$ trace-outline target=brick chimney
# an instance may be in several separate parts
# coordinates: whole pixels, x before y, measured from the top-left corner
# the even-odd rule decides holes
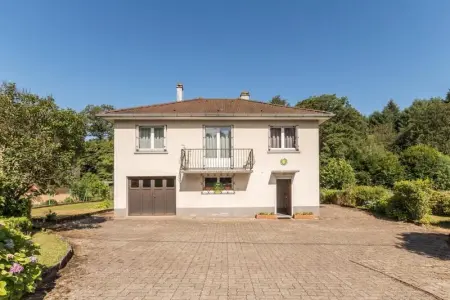
[[[178,83],[176,88],[177,92],[177,102],[179,102],[183,101],[183,93],[184,87],[183,89],[183,84],[179,83]]]

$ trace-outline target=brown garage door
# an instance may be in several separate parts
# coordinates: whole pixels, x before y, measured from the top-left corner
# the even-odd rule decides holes
[[[136,177],[134,178],[129,178],[128,183],[128,189],[129,193],[128,198],[129,206],[128,211],[129,215],[175,215],[176,211],[176,200],[175,177]]]

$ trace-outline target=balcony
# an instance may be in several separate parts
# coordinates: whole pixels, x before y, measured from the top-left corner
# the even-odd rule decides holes
[[[181,149],[181,170],[186,173],[199,173],[215,171],[223,171],[233,173],[251,173],[254,165],[254,158],[253,149]]]

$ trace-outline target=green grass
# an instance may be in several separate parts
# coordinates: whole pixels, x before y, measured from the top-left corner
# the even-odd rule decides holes
[[[443,216],[431,215],[430,218],[430,223],[431,225],[450,229],[450,216]]]
[[[33,208],[31,213],[33,218],[45,217],[49,210],[56,213],[58,218],[61,218],[67,216],[71,216],[89,213],[92,213],[98,211],[104,210],[105,208],[100,206],[102,202],[83,202],[85,203],[80,203],[64,205],[48,207]]]
[[[50,267],[58,263],[68,251],[68,243],[59,238],[58,236],[50,233],[43,232],[39,232],[32,235],[32,240],[40,245],[40,254],[38,257],[38,262],[42,264],[47,267]]]

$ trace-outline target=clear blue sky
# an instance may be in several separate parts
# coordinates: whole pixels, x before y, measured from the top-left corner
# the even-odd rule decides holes
[[[271,1],[229,0],[225,1],[87,0],[66,1],[56,0],[3,0],[0,5],[0,80],[16,82],[21,87],[42,95],[52,94],[59,105],[80,110],[86,105],[106,103],[124,107],[174,100],[176,82],[182,82],[185,87],[185,98],[204,97],[238,97],[241,90],[250,90],[252,99],[267,100],[278,93],[293,104],[311,95],[330,93],[348,97],[353,105],[366,114],[381,108],[392,97],[403,107],[409,105],[413,99],[444,95],[450,86],[450,0],[380,0],[376,1],[348,0],[301,0]]]

